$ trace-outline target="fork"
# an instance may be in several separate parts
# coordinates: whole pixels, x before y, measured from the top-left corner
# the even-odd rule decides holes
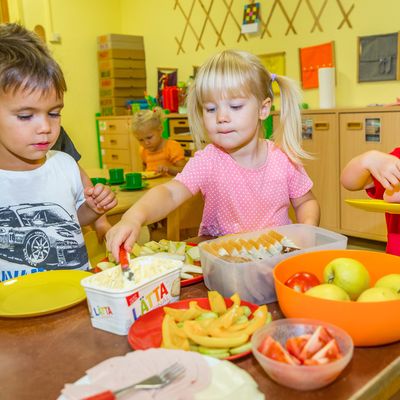
[[[128,386],[114,391],[109,390],[99,393],[95,395],[84,398],[83,400],[115,400],[121,394],[126,391],[133,389],[159,389],[167,385],[180,376],[185,373],[185,367],[181,364],[176,362],[170,366],[159,373],[134,384]]]

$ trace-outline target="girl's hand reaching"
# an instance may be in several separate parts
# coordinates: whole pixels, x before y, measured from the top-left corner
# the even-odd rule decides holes
[[[131,252],[133,245],[139,236],[141,228],[141,224],[136,223],[131,221],[129,222],[122,218],[119,222],[112,227],[106,234],[106,245],[109,251],[111,251],[113,255],[117,262],[119,261],[119,249],[122,244],[127,252]]]
[[[86,187],[84,190],[84,194],[88,207],[93,210],[97,214],[103,214],[117,205],[117,200],[114,193],[111,188],[102,184],[98,183],[93,187]]]

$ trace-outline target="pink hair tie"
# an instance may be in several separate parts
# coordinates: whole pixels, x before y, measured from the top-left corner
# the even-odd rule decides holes
[[[276,77],[276,74],[272,73],[271,76],[271,80],[272,82],[275,81]]]

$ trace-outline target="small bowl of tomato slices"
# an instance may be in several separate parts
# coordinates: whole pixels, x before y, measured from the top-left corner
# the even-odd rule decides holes
[[[351,336],[340,328],[325,322],[309,319],[288,318],[274,321],[256,331],[252,337],[252,351],[255,357],[269,377],[280,384],[298,390],[315,390],[330,384],[340,375],[352,358],[354,346]]]

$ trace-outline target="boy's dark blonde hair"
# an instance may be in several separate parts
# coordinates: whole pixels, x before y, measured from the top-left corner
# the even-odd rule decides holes
[[[199,68],[195,81],[190,87],[187,102],[189,125],[197,148],[201,148],[208,140],[203,121],[203,106],[205,102],[220,98],[241,97],[255,96],[260,105],[268,96],[273,102],[274,96],[272,88],[273,81],[277,82],[280,88],[281,98],[281,111],[280,116],[281,130],[274,132],[274,139],[293,162],[301,164],[300,158],[311,158],[301,147],[302,136],[301,118],[299,105],[301,101],[300,90],[297,84],[289,78],[272,74],[263,66],[259,58],[245,51],[225,50],[215,55]],[[261,135],[264,131],[263,126],[260,121],[259,131]]]
[[[18,24],[12,23],[9,24],[0,24],[0,91],[5,93],[11,91],[24,90],[33,91],[38,90],[46,93],[54,89],[60,99],[67,88],[61,68],[51,55],[47,47],[35,33]]]
[[[164,111],[160,107],[156,107],[151,110],[141,110],[134,113],[132,117],[132,131],[135,133],[141,133],[145,132],[149,130],[163,130],[163,124],[165,117]]]

